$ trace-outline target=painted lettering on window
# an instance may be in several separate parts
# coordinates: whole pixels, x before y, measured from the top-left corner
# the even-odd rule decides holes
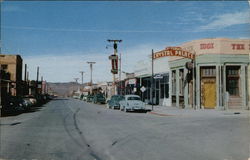
[[[245,48],[244,44],[231,44],[233,50],[245,50]]]
[[[214,47],[214,43],[203,43],[205,44],[200,44],[200,49],[213,49]]]

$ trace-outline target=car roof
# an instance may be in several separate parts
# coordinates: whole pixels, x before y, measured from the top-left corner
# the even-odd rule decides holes
[[[135,95],[125,95],[125,97],[139,97],[141,96]]]
[[[124,95],[114,95],[111,97],[122,97]]]

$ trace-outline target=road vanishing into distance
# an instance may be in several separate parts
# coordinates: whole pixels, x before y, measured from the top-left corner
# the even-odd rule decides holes
[[[72,99],[57,98],[31,112],[9,117],[1,117],[1,130],[0,159],[23,160],[247,160],[249,156],[250,133],[248,116],[238,115],[202,116],[179,116],[175,115],[169,116],[163,116],[146,113],[127,113],[117,110],[108,109],[103,105],[87,103],[83,101]]]

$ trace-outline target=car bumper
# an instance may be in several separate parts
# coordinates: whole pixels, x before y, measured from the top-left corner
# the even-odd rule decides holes
[[[145,110],[145,107],[133,106],[135,107],[127,107],[126,109],[131,111],[140,110]]]

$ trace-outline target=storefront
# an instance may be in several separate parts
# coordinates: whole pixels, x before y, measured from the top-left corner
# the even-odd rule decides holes
[[[206,39],[196,40],[182,44],[180,47],[185,51],[195,54],[193,69],[186,69],[187,62],[191,62],[193,60],[177,56],[171,57],[169,63],[171,71],[171,102],[173,106],[184,108],[207,109],[249,109],[249,62],[250,40],[217,38],[213,39]]]
[[[136,68],[134,72],[137,80],[137,94],[141,96],[143,101],[149,104],[151,104],[151,103],[163,106],[170,106],[171,104],[170,90],[169,79],[169,68],[168,59],[169,58],[165,57],[160,59],[154,60],[153,65],[153,69],[154,77],[152,80],[152,63],[150,60],[146,61],[139,61],[135,67]],[[153,84],[152,86],[150,85]]]

